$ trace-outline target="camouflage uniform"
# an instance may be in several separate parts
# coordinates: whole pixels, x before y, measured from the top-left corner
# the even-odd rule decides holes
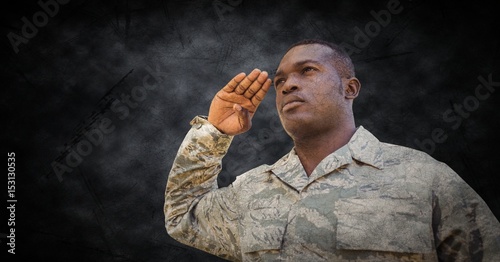
[[[380,142],[369,132],[362,127],[358,128],[349,143],[328,156],[318,165],[311,175],[307,176],[294,150],[272,165],[262,165],[241,175],[228,187],[218,188],[216,178],[221,169],[221,161],[230,146],[233,137],[222,134],[203,118],[197,117],[191,122],[193,126],[182,143],[168,178],[164,208],[167,232],[176,240],[226,259],[238,261],[439,261],[500,261],[500,225],[485,203],[452,169],[422,152],[399,146]]]

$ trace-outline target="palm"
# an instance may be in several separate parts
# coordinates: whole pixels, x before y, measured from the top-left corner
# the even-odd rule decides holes
[[[255,68],[247,77],[242,73],[236,76],[223,88],[217,93],[212,101],[210,108],[208,120],[218,129],[222,132],[229,135],[235,135],[240,134],[250,129],[251,125],[251,120],[257,108],[263,99],[269,89],[271,82],[268,78],[268,74]]]

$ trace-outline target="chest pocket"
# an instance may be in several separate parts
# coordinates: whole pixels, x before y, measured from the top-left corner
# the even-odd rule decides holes
[[[247,253],[261,251],[275,251],[279,252],[283,241],[283,237],[285,233],[287,222],[287,214],[283,213],[283,211],[276,207],[270,207],[268,208],[262,208],[250,210],[247,212],[243,220],[244,229],[243,230],[243,234],[241,238],[241,244],[242,252]]]
[[[432,246],[431,207],[421,203],[417,203],[407,199],[344,199],[335,203],[335,213],[338,220],[336,240],[336,248],[346,250],[366,250],[409,253],[428,253],[432,252]]]

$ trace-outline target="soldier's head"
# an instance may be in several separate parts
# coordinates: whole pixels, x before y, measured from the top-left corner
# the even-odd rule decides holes
[[[354,67],[352,61],[342,48],[334,44],[319,40],[304,40],[292,45],[287,51],[278,66],[274,79],[274,84],[276,92],[276,104],[279,116],[286,131],[293,138],[297,135],[303,135],[304,131],[311,132],[317,132],[343,124],[348,118],[353,118],[352,107],[353,100],[357,97],[361,84],[355,76]]]
[[[334,66],[342,77],[348,78],[355,77],[355,69],[352,60],[344,49],[338,45],[333,43],[318,39],[306,39],[295,43],[290,46],[286,52],[286,53],[296,46],[316,44],[322,45],[331,49],[330,57],[332,65]]]

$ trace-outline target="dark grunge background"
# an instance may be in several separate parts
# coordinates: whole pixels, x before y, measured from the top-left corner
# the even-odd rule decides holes
[[[212,97],[232,76],[241,71],[249,72],[256,67],[273,72],[288,45],[304,38],[319,38],[349,45],[357,49],[352,56],[363,87],[355,105],[357,124],[366,127],[383,141],[420,149],[419,141],[426,141],[426,150],[435,158],[448,164],[482,196],[496,216],[500,217],[499,179],[497,170],[499,137],[493,127],[499,118],[499,92],[493,92],[484,100],[474,99],[479,76],[499,83],[500,55],[497,12],[492,5],[475,1],[448,1],[400,0],[402,11],[392,16],[385,26],[370,24],[376,18],[370,13],[386,9],[388,0],[366,1],[255,1],[216,0],[196,1],[120,1],[72,0],[43,16],[37,1],[2,4],[2,97],[2,152],[16,152],[16,257],[35,257],[43,260],[64,261],[215,261],[219,259],[180,244],[169,237],[164,228],[163,197],[167,176],[178,147],[189,127],[189,122],[196,114],[206,114]],[[273,162],[291,149],[291,143],[280,127],[274,107],[274,91],[271,91],[255,118],[253,130],[236,138],[224,163],[225,170],[219,178],[220,185],[225,186],[237,175],[259,164]],[[7,251],[7,214],[4,206],[0,230],[3,255],[13,258]],[[23,25],[25,39],[13,46],[7,37],[11,33],[23,38]],[[461,115],[448,111],[465,103],[469,111]],[[440,131],[447,140],[431,143],[432,133]],[[369,23],[372,31],[363,40],[358,37]],[[38,26],[30,31],[25,21],[32,23],[35,14]],[[52,170],[55,162],[60,176]],[[77,150],[85,156],[74,156]],[[93,140],[84,134],[94,134]]]

